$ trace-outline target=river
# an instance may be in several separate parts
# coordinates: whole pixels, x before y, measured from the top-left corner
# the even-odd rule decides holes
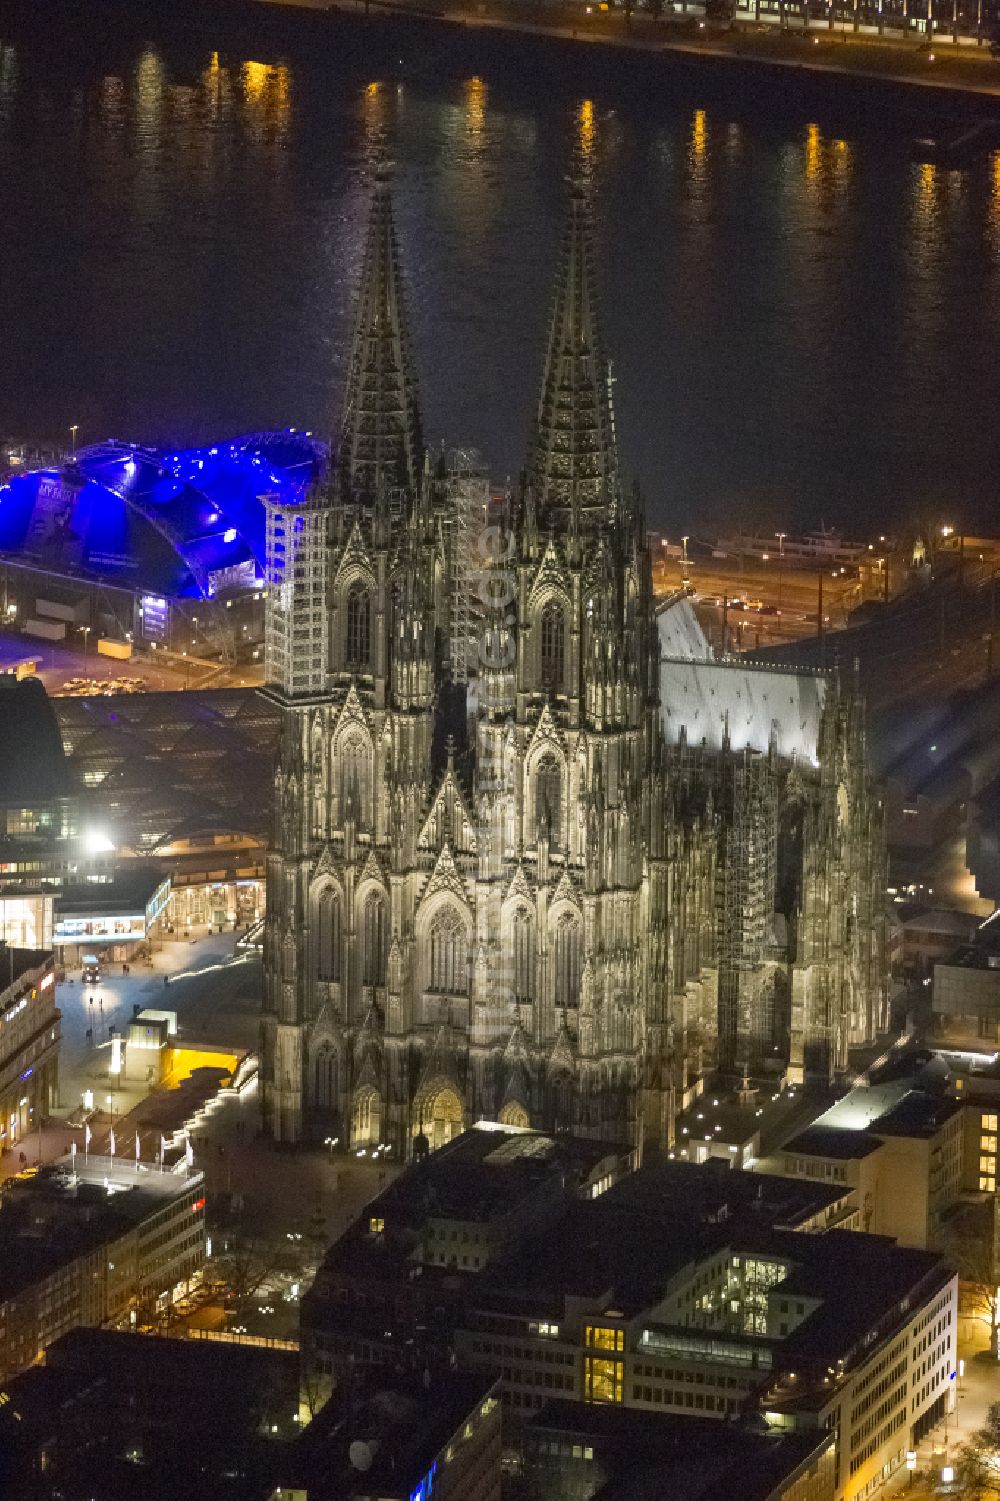
[[[580,140],[594,163],[596,228],[624,471],[639,476],[651,523],[670,533],[833,525],[864,535],[918,519],[972,530],[992,526],[1000,468],[996,371],[1000,326],[1000,154],[957,173],[917,162],[910,129],[867,112],[853,121],[807,105],[772,107],[763,89],[739,98],[666,67],[658,87],[631,88],[626,74],[581,88],[571,69],[513,68],[510,49],[475,72],[427,53],[421,65],[339,43],[333,19],[328,48],[194,36],[150,40],[137,30],[86,35],[56,18],[0,34],[0,174],[5,202],[0,254],[0,434],[59,435],[78,423],[81,444],[108,436],[187,444],[286,424],[328,432],[335,421],[367,215],[369,168],[380,152],[390,156],[428,440],[479,446],[498,485],[520,468],[537,385],[570,149]]]

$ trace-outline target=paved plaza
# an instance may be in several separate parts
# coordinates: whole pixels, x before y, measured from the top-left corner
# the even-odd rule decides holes
[[[63,1156],[73,1142],[84,1151],[84,1130],[80,1108],[86,1091],[93,1091],[95,1112],[90,1118],[92,1151],[106,1151],[113,1125],[119,1154],[133,1155],[138,1106],[164,1088],[152,1089],[144,1079],[121,1081],[110,1074],[112,1028],[124,1032],[137,1006],[170,1009],[178,1014],[178,1046],[200,1052],[217,1048],[231,1054],[257,1051],[261,973],[260,954],[238,951],[236,934],[200,931],[190,937],[163,940],[148,961],[133,962],[127,975],[120,964],[105,967],[99,984],[84,984],[79,968],[69,972],[56,991],[62,1018],[59,1104],[43,1128],[0,1157],[0,1178]],[[220,1106],[192,1127],[193,1163],[205,1175],[211,1225],[217,1250],[235,1246],[254,1255],[263,1267],[282,1267],[285,1281],[307,1284],[325,1245],[340,1234],[395,1171],[391,1163],[367,1161],[340,1148],[320,1147],[288,1152],[259,1135],[258,1093],[254,1081],[240,1093],[227,1091]],[[282,1311],[279,1298],[274,1332],[290,1333],[298,1313],[291,1307]],[[141,1132],[142,1158],[152,1160],[159,1148],[157,1133]],[[199,1311],[223,1322],[222,1307]],[[265,1287],[257,1303],[275,1304]]]

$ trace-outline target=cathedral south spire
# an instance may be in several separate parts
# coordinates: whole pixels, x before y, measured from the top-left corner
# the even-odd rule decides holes
[[[380,490],[402,489],[412,495],[419,489],[423,449],[416,380],[413,367],[387,171],[383,167],[376,177],[361,283],[356,325],[349,363],[337,465],[339,490],[345,499],[372,500]]]
[[[586,529],[606,521],[619,507],[619,485],[609,371],[600,330],[593,259],[591,211],[588,188],[581,168],[572,179],[569,211],[563,234],[542,382],[529,465],[529,475],[541,523],[549,520]]]

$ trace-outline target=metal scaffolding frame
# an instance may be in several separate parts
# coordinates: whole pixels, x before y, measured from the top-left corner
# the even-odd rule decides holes
[[[486,559],[481,557],[478,544],[487,519],[490,492],[488,474],[481,454],[475,448],[463,447],[450,450],[447,455],[445,484],[447,505],[445,527],[448,552],[449,591],[449,657],[451,680],[457,684],[467,684],[471,669],[474,676],[478,664],[477,649],[478,629],[482,616],[482,602],[479,597],[478,586]]]

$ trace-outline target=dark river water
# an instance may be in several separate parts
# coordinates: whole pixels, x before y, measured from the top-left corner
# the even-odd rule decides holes
[[[639,475],[652,522],[673,533],[743,525],[800,528],[824,522],[865,534],[920,515],[972,529],[992,524],[1000,474],[997,349],[1000,344],[1000,154],[959,173],[919,164],[911,153],[912,130],[876,119],[833,124],[807,106],[770,108],[765,91],[737,102],[689,77],[641,93],[613,80],[590,99],[565,68],[521,75],[509,60],[474,74],[447,63],[395,68],[331,48],[213,44],[213,38],[82,37],[77,29],[6,32],[0,12],[0,313],[0,433],[47,437],[79,423],[80,443],[108,436],[187,443],[288,424],[328,432],[334,421],[366,222],[368,166],[381,149],[390,152],[428,439],[478,445],[499,482],[520,468],[539,371],[569,149],[581,135],[594,161],[598,242],[624,470]]]

